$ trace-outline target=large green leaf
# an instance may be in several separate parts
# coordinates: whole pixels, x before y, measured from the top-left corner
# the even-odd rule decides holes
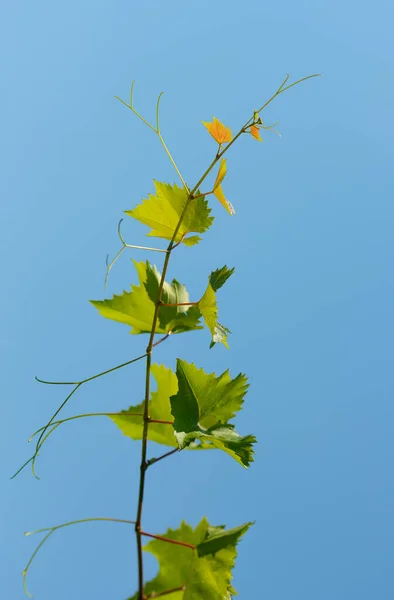
[[[245,467],[249,466],[253,459],[253,444],[257,441],[253,435],[241,436],[234,430],[234,426],[229,422],[241,408],[248,385],[246,375],[240,374],[233,380],[227,370],[217,378],[215,374],[208,374],[194,365],[178,359],[176,375],[178,380],[178,392],[171,397],[171,411],[174,418],[174,429],[180,448],[188,447],[190,443],[199,440],[202,448],[218,448],[223,450]]]
[[[198,304],[198,307],[204,319],[205,323],[210,330],[212,335],[211,348],[218,342],[222,342],[228,349],[227,336],[231,333],[229,329],[219,323],[218,322],[218,309],[216,299],[216,293],[219,288],[222,287],[227,280],[233,273],[235,268],[229,269],[225,266],[212,272],[209,277],[207,289]]]
[[[253,445],[256,440],[253,435],[241,436],[234,430],[234,426],[229,422],[241,408],[248,387],[246,377],[240,373],[235,379],[231,379],[228,370],[218,377],[214,374],[208,374],[192,365],[178,359],[177,374],[163,365],[153,364],[151,369],[157,384],[157,391],[152,391],[149,406],[149,414],[152,419],[174,422],[174,426],[158,423],[149,423],[148,439],[167,446],[190,450],[199,450],[220,449],[224,451],[244,466],[248,466],[253,460]],[[129,414],[122,414],[109,417],[127,437],[137,440],[142,439],[143,421],[142,416],[133,416]],[[131,406],[123,413],[143,413],[144,407],[142,402],[137,405]]]
[[[174,185],[154,181],[155,187],[155,194],[151,195],[135,208],[125,213],[153,229],[147,235],[171,240],[188,200],[189,196],[185,189]],[[184,237],[192,232],[203,233],[211,226],[213,219],[210,215],[210,209],[203,195],[190,201],[182,220],[180,228],[174,241],[177,242],[181,241],[188,246],[196,244],[201,240],[200,236]]]
[[[163,365],[154,364],[151,368],[152,373],[157,383],[157,391],[152,392],[149,404],[149,416],[153,419],[157,419],[167,421],[172,421],[170,401],[170,395],[177,393],[178,385],[176,375],[171,369],[167,368]],[[118,426],[124,435],[133,439],[138,440],[142,439],[143,425],[143,418],[126,415],[118,415],[109,417]],[[148,439],[155,442],[169,446],[177,447],[178,443],[174,435],[174,431],[171,425],[156,423],[150,423],[148,430]],[[142,401],[140,404],[130,407],[126,412],[144,413],[144,404]]]
[[[240,538],[248,529],[252,523],[248,523],[237,528],[227,531],[222,527],[211,527],[205,517],[194,530],[184,521],[177,530],[169,529],[163,536],[169,539],[184,542],[193,545],[195,549],[189,548],[159,540],[150,541],[143,549],[152,554],[157,558],[160,568],[158,575],[145,585],[144,592],[148,597],[154,594],[161,594],[168,590],[184,587],[184,589],[164,595],[167,600],[228,600],[236,593],[231,584],[232,576],[232,571],[237,553],[236,546]],[[138,600],[138,593],[129,599]]]
[[[132,326],[131,334],[150,333],[157,299],[161,275],[156,267],[147,262],[133,262],[137,270],[140,285],[131,285],[131,292],[124,292],[120,295],[114,295],[112,299],[91,302],[104,317]],[[200,315],[194,306],[185,311],[185,306],[161,306],[159,313],[159,317],[156,328],[156,333],[179,333],[203,328],[199,321]],[[174,279],[171,284],[165,281],[161,298],[163,303],[173,304],[190,302],[185,286]]]

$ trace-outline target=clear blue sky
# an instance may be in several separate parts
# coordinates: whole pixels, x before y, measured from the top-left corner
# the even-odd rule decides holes
[[[211,371],[247,372],[252,385],[237,429],[257,434],[259,441],[255,465],[247,472],[221,452],[185,453],[152,468],[149,474],[144,517],[145,528],[159,533],[185,519],[195,525],[204,514],[214,523],[233,526],[256,518],[256,524],[241,543],[234,583],[242,598],[268,598],[272,600],[390,600],[394,597],[393,552],[393,387],[393,107],[392,3],[329,0],[216,2],[71,0],[4,2],[0,10],[1,86],[1,339],[2,388],[0,589],[3,600],[23,600],[20,573],[39,538],[23,538],[24,531],[90,516],[135,517],[140,445],[123,437],[109,420],[93,419],[66,425],[51,437],[38,462],[39,482],[27,470],[12,482],[7,478],[32,452],[26,441],[63,399],[66,389],[39,386],[33,375],[51,379],[79,379],[134,357],[145,347],[146,338],[128,335],[128,328],[102,319],[87,300],[104,298],[105,255],[118,251],[116,228],[121,215],[152,191],[153,179],[172,182],[177,179],[155,136],[114,99],[115,94],[127,97],[131,80],[137,79],[136,100],[143,114],[152,115],[157,94],[164,89],[161,128],[189,183],[197,181],[214,146],[200,121],[218,117],[235,130],[270,96],[288,71],[294,79],[318,71],[325,75],[285,94],[264,114],[267,122],[279,120],[282,139],[266,133],[264,145],[245,137],[229,154],[226,190],[238,213],[232,218],[214,204],[215,224],[198,247],[178,250],[169,270],[197,296],[210,270],[226,263],[237,272],[220,294],[221,319],[233,330],[230,353],[221,347],[208,351],[208,333],[180,335],[157,348],[157,360],[171,366],[178,355]],[[28,581],[38,600],[123,600],[136,589],[135,538],[131,528],[103,523],[70,528],[54,536],[35,561]],[[102,379],[79,391],[64,414],[123,409],[141,399],[143,364]],[[138,251],[123,258],[113,270],[107,294],[125,290],[135,278],[129,258],[146,258]],[[129,242],[146,243],[145,228],[127,219],[123,232]],[[147,576],[155,574],[155,559],[147,557]]]

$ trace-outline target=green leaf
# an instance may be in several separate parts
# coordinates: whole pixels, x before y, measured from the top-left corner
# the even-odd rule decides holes
[[[227,280],[234,272],[236,268],[228,269],[226,265],[223,267],[212,272],[209,278],[209,282],[215,292],[222,287]]]
[[[211,349],[216,343],[221,342],[228,348],[227,337],[231,332],[228,328],[218,323],[218,309],[216,299],[216,292],[227,280],[233,273],[235,268],[229,269],[225,266],[212,272],[209,277],[207,289],[198,304],[198,307],[204,320],[212,335],[212,340],[210,346]]]
[[[125,213],[153,229],[147,235],[171,240],[189,198],[188,194],[185,189],[174,185],[154,181],[155,187],[155,194],[151,195],[135,208]],[[182,241],[185,245],[190,246],[198,243],[202,239],[198,236],[184,237],[192,232],[203,233],[211,226],[213,219],[210,215],[210,210],[204,195],[190,201],[186,212],[183,217],[181,226],[174,241],[178,242]]]
[[[154,540],[145,545],[144,550],[151,553],[157,558],[160,568],[158,575],[144,586],[144,595],[149,596],[155,594],[162,594],[168,590],[184,587],[184,589],[164,595],[170,600],[228,600],[236,593],[231,584],[232,576],[232,571],[237,553],[236,546],[240,538],[250,526],[251,522],[234,529],[225,531],[223,527],[211,527],[205,517],[194,530],[184,521],[177,530],[170,529],[162,536],[169,539],[188,543],[195,546],[194,550],[189,548],[159,540]],[[138,600],[138,593],[129,599]]]
[[[171,411],[170,396],[177,392],[178,386],[176,375],[171,369],[167,368],[163,365],[153,364],[151,367],[151,371],[157,383],[157,391],[152,392],[149,404],[149,414],[152,419],[157,419],[167,421],[173,421]],[[125,436],[138,440],[142,439],[143,427],[143,418],[126,415],[118,415],[109,417],[119,428]],[[154,423],[150,423],[148,430],[148,439],[158,443],[177,448],[178,444],[174,435],[173,426],[166,424]],[[123,412],[128,412],[143,413],[144,409],[144,401],[139,404],[134,406],[130,406],[128,410]]]
[[[156,267],[147,262],[133,262],[137,270],[140,285],[131,285],[131,292],[124,292],[120,295],[114,295],[112,299],[91,302],[104,317],[132,326],[131,334],[150,333],[152,325],[161,276]],[[185,311],[185,306],[177,306],[171,307],[161,306],[155,332],[165,334],[170,333],[179,333],[203,328],[199,321],[200,315],[194,306]],[[162,294],[162,302],[172,304],[183,302],[189,302],[189,297],[185,287],[174,279],[172,283],[164,282]]]
[[[250,522],[240,526],[226,530],[223,526],[213,527],[209,527],[207,533],[206,538],[197,547],[198,555],[201,557],[210,554],[214,554],[227,547],[230,545],[236,545],[240,537],[245,534],[248,529],[255,523]]]
[[[184,238],[182,241],[183,244],[190,247],[195,245],[199,243],[199,240],[200,242],[202,238],[199,236],[189,236],[191,237]]]
[[[228,349],[227,337],[231,332],[228,328],[217,322],[216,324],[214,333],[210,345],[210,349],[217,343],[223,343]]]
[[[228,370],[218,377],[213,374],[208,375],[194,366],[178,359],[177,374],[163,365],[152,364],[151,371],[157,383],[157,391],[152,392],[149,404],[149,413],[152,419],[174,422],[174,426],[158,423],[149,423],[148,439],[167,446],[190,450],[207,450],[220,449],[224,451],[244,466],[248,466],[253,460],[253,445],[256,441],[254,435],[240,436],[229,422],[241,408],[248,385],[246,377],[241,374],[231,381]],[[143,425],[143,417],[124,414],[109,417],[126,436],[136,440],[142,439]],[[143,413],[144,405],[142,401],[139,405],[129,407],[124,413]],[[199,403],[196,398],[203,398]]]
[[[195,444],[196,440],[200,440],[201,444],[200,449],[205,450],[214,448],[223,450],[243,466],[247,468],[253,460],[254,451],[252,446],[256,443],[256,439],[254,435],[241,436],[236,432],[231,424],[227,424],[226,426],[204,430],[198,430],[185,435],[181,434],[177,438],[182,449],[182,444],[188,446],[189,442]]]
[[[223,450],[245,467],[249,466],[253,459],[253,444],[257,441],[253,435],[241,436],[234,430],[234,426],[229,422],[241,408],[248,385],[246,376],[240,373],[235,379],[231,378],[228,370],[218,377],[214,373],[208,374],[194,365],[178,359],[176,375],[178,380],[178,393],[171,396],[171,411],[174,418],[174,429],[180,448],[184,448],[197,439],[201,444],[202,450],[215,447]]]

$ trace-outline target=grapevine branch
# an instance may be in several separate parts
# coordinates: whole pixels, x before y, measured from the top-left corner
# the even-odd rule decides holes
[[[308,76],[286,86],[289,76],[288,74],[285,79],[275,93],[261,108],[254,112],[252,117],[244,124],[232,140],[223,148],[219,149],[210,165],[190,192],[189,189],[176,164],[162,138],[159,125],[159,106],[162,93],[158,98],[156,110],[156,129],[139,114],[133,106],[133,99],[134,81],[131,88],[129,105],[118,97],[117,98],[130,109],[150,128],[157,133],[166,152],[185,188],[188,193],[188,197],[183,210],[168,246],[165,258],[159,287],[148,345],[146,351],[146,375],[145,384],[144,417],[141,457],[137,515],[135,529],[137,541],[139,590],[138,595],[139,600],[144,600],[144,575],[143,568],[142,533],[141,525],[143,508],[146,472],[148,464],[146,459],[148,438],[151,358],[159,312],[162,301],[162,293],[172,251],[175,245],[175,241],[183,220],[190,204],[194,200],[194,195],[216,164],[242,134],[259,118],[259,114],[280,94],[301,82],[318,75]]]
[[[24,534],[47,533],[33,553],[23,573],[25,591],[29,595],[26,586],[26,575],[31,564],[40,549],[50,536],[59,529],[71,525],[93,521],[109,521],[133,525],[136,534],[138,565],[138,600],[146,600],[164,596],[186,589],[185,585],[145,596],[144,591],[144,570],[142,544],[142,536],[185,547],[195,551],[196,547],[188,542],[175,540],[162,536],[149,533],[142,529],[142,519],[146,477],[146,472],[149,466],[178,452],[180,448],[175,448],[156,458],[147,459],[149,423],[157,423],[173,425],[173,421],[167,421],[150,418],[149,411],[152,353],[153,348],[169,338],[171,331],[155,343],[155,338],[160,308],[164,306],[193,306],[199,303],[192,302],[173,304],[163,303],[162,296],[167,272],[172,251],[183,241],[183,236],[179,240],[179,231],[190,204],[202,195],[198,190],[217,163],[242,134],[251,133],[251,127],[267,129],[271,129],[275,126],[265,126],[259,115],[277,96],[304,81],[319,75],[314,74],[287,85],[289,74],[276,91],[253,115],[226,145],[219,144],[214,158],[194,187],[189,189],[165,142],[160,129],[159,111],[162,92],[159,96],[156,105],[156,125],[152,125],[134,108],[133,101],[134,81],[131,87],[129,104],[117,97],[116,98],[126,106],[159,137],[160,142],[186,190],[187,198],[184,207],[167,248],[161,249],[134,245],[126,243],[122,235],[119,222],[118,233],[122,246],[111,263],[107,262],[106,283],[111,269],[126,248],[140,249],[165,253],[165,257],[155,305],[148,343],[145,354],[127,362],[80,381],[68,382],[55,382],[36,379],[41,383],[51,385],[70,385],[75,386],[52,416],[46,425],[37,430],[29,440],[38,435],[34,455],[15,473],[14,478],[30,461],[35,477],[35,461],[42,446],[51,433],[61,424],[76,419],[93,416],[113,416],[118,415],[142,418],[142,438],[140,471],[136,521],[106,518],[91,518],[68,522],[54,527],[42,529]],[[145,390],[142,413],[121,412],[115,413],[92,413],[75,416],[60,420],[55,419],[72,396],[82,385],[99,377],[133,363],[146,358],[145,379]]]

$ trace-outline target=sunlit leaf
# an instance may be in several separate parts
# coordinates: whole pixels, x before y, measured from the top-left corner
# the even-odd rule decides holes
[[[222,157],[216,179],[213,188],[213,193],[224,207],[229,213],[231,215],[235,214],[235,211],[232,205],[225,197],[222,188],[221,184],[223,181],[227,173],[226,159]]]
[[[257,126],[253,125],[250,128],[250,132],[253,137],[257,140],[261,142],[263,141],[261,137],[259,128]]]
[[[247,523],[234,529],[226,530],[222,527],[211,527],[205,517],[195,529],[183,522],[177,530],[169,529],[161,537],[193,545],[194,549],[170,543],[160,540],[153,540],[144,547],[144,551],[149,552],[155,556],[159,564],[159,572],[153,580],[145,584],[144,593],[146,597],[162,594],[168,590],[179,588],[185,589],[165,594],[165,598],[171,600],[229,600],[236,592],[231,584],[232,578],[232,572],[237,554],[236,546],[240,539],[253,523]],[[128,600],[139,600],[137,593]]]
[[[253,435],[241,436],[234,430],[234,426],[229,422],[241,408],[248,386],[246,377],[240,373],[235,379],[231,379],[228,370],[218,377],[213,373],[209,374],[193,365],[178,358],[176,375],[178,380],[178,393],[171,397],[171,409],[174,420],[174,429],[180,448],[185,448],[192,442],[198,439],[204,448],[211,446],[224,450],[246,468],[253,460],[253,444],[257,441]]]
[[[216,179],[214,185],[213,189],[216,190],[217,187],[221,184],[223,180],[226,175],[227,171],[226,159],[222,157],[220,164]]]
[[[219,201],[222,205],[227,211],[230,215],[234,215],[235,214],[235,210],[233,206],[230,201],[228,201],[224,195],[222,188],[223,187],[219,184],[214,190],[214,194]]]
[[[215,553],[231,545],[236,544],[240,537],[248,530],[250,526],[254,524],[253,521],[240,526],[226,530],[224,526],[210,526],[204,541],[198,545],[197,550],[200,557]]]
[[[217,118],[213,117],[213,122],[202,122],[216,142],[220,144],[227,143],[232,140],[232,134],[231,129],[223,125]]]
[[[171,240],[189,197],[185,188],[155,181],[155,194],[152,194],[134,209],[126,211],[126,214],[152,228],[147,235]],[[211,226],[213,219],[210,215],[210,210],[204,196],[200,196],[190,201],[186,212],[183,217],[180,228],[174,241],[177,242],[181,241],[186,245],[190,246],[200,242],[201,236],[186,237],[190,232],[203,233]]]
[[[210,350],[217,343],[222,343],[227,347],[228,347],[227,338],[231,333],[230,329],[229,329],[223,325],[218,322],[217,321],[215,328],[211,343],[210,344]]]
[[[114,295],[112,299],[91,302],[104,317],[132,326],[131,334],[150,333],[151,331],[161,276],[156,267],[147,262],[133,262],[137,270],[140,284],[131,286],[131,292],[124,292],[120,295]],[[204,328],[199,321],[200,314],[192,307],[187,310],[185,306],[161,306],[156,328],[156,333],[180,333]],[[163,303],[174,304],[190,302],[185,286],[174,279],[171,284],[165,281],[161,297]]]
[[[152,365],[152,373],[157,383],[157,390],[152,392],[149,404],[149,414],[152,419],[157,419],[168,423],[149,423],[148,439],[167,446],[190,450],[206,450],[220,449],[224,451],[245,467],[253,461],[253,445],[256,440],[253,435],[241,436],[234,430],[234,425],[230,422],[241,408],[248,388],[247,379],[242,373],[232,380],[227,370],[218,377],[213,373],[208,374],[194,365],[178,359],[176,373],[162,365]],[[143,417],[123,414],[109,417],[126,436],[136,440],[142,438],[143,426]],[[142,402],[128,408],[126,412],[143,413],[144,406]]]
[[[216,292],[227,280],[233,273],[235,269],[229,269],[225,266],[211,273],[206,291],[199,302],[198,307],[204,319],[205,323],[210,330],[212,335],[211,347],[218,342],[222,342],[228,349],[227,336],[231,331],[218,323],[218,309],[216,299]]]
[[[209,282],[215,292],[223,286],[229,278],[234,272],[236,268],[229,269],[226,265],[221,268],[219,268],[212,272],[209,277]]]
[[[200,242],[202,238],[199,236],[191,236],[184,238],[182,241],[183,244],[190,247],[195,245],[199,243],[199,240]]]

